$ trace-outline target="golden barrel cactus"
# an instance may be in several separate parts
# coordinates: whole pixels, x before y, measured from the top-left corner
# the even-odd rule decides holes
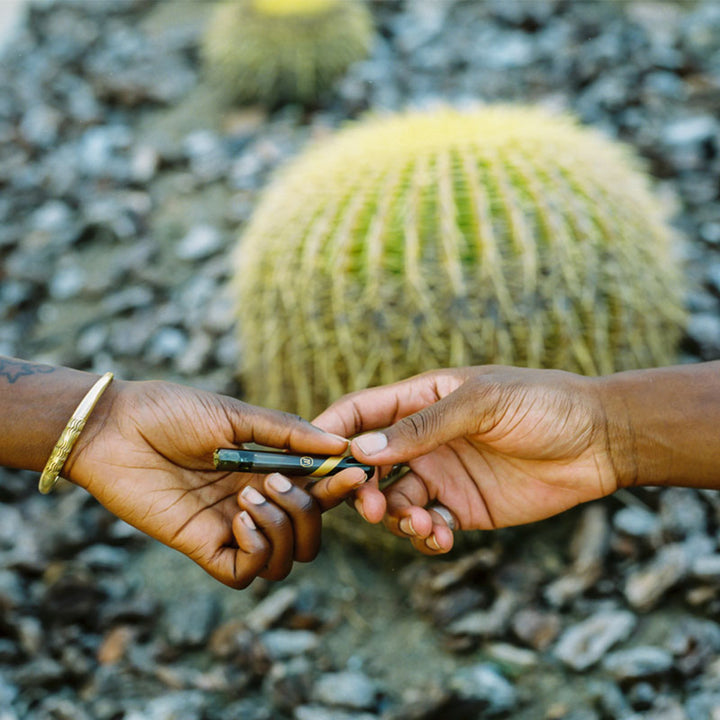
[[[288,101],[307,103],[316,101],[351,64],[367,55],[371,43],[373,28],[370,13],[361,0],[232,0],[219,4],[211,16],[202,42],[202,55],[208,75],[232,100],[252,102],[259,101],[271,104]]]
[[[488,363],[561,368],[590,375],[672,362],[684,315],[682,282],[664,207],[652,194],[630,151],[566,116],[555,116],[535,108],[498,106],[464,112],[447,109],[370,118],[352,125],[295,159],[267,189],[239,244],[236,261],[243,368],[250,400],[310,416],[347,391],[396,380],[432,368]]]

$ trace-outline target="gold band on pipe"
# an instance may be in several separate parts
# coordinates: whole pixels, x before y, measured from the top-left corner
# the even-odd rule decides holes
[[[331,456],[326,459],[316,470],[309,474],[309,477],[322,477],[327,475],[343,460],[343,456]]]
[[[96,404],[113,379],[113,373],[109,372],[103,375],[90,389],[76,408],[52,451],[40,477],[38,488],[42,494],[47,494],[52,490],[57,482],[63,467]]]

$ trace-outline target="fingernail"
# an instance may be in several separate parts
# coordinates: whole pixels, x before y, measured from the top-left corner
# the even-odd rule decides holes
[[[251,503],[255,505],[260,505],[264,503],[265,499],[261,493],[254,488],[250,486],[246,486],[241,492],[241,496],[246,500]]]
[[[247,511],[242,511],[240,514],[240,518],[243,523],[249,528],[254,530],[257,529],[255,524],[252,518]]]
[[[411,518],[409,517],[403,517],[399,522],[399,526],[401,531],[407,535],[413,536],[417,535],[412,525]]]
[[[362,471],[362,476],[357,479],[351,486],[352,488],[356,488],[366,483],[367,481],[367,477],[364,471]]]
[[[365,455],[373,455],[383,450],[387,447],[388,443],[387,437],[383,433],[373,432],[355,438],[355,442]]]
[[[327,434],[339,440],[340,440],[348,446],[350,444],[350,440],[342,436],[338,435],[334,433],[325,433]]]
[[[427,538],[425,542],[427,547],[433,550],[439,551],[441,549],[434,535],[432,535]]]
[[[364,520],[368,521],[362,509],[362,505],[359,499],[358,499],[354,501],[354,506],[356,510],[361,516]]]
[[[285,493],[292,489],[292,483],[286,477],[279,473],[274,473],[269,475],[266,482],[274,490],[279,493]]]

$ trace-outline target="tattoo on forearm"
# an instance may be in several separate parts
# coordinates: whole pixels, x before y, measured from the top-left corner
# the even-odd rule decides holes
[[[57,368],[52,366],[33,363],[20,360],[3,357],[0,356],[0,378],[6,378],[9,383],[12,384],[22,377],[40,374],[48,374],[54,372]]]

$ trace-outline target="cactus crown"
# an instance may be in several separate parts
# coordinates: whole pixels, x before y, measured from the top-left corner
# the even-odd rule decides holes
[[[346,391],[399,379],[430,368],[489,362],[554,367],[591,374],[671,362],[683,315],[681,286],[663,210],[629,151],[569,118],[526,107],[493,107],[465,113],[449,110],[371,118],[350,127],[293,161],[268,189],[245,234],[237,256],[244,368],[250,399],[308,415]]]
[[[253,0],[253,6],[256,11],[268,15],[284,16],[289,15],[309,15],[326,11],[332,7],[337,5],[340,0]]]
[[[212,15],[203,39],[202,53],[206,69],[211,79],[232,100],[274,103],[286,101],[315,102],[349,66],[367,54],[372,36],[371,16],[361,0],[235,0],[219,4]]]

